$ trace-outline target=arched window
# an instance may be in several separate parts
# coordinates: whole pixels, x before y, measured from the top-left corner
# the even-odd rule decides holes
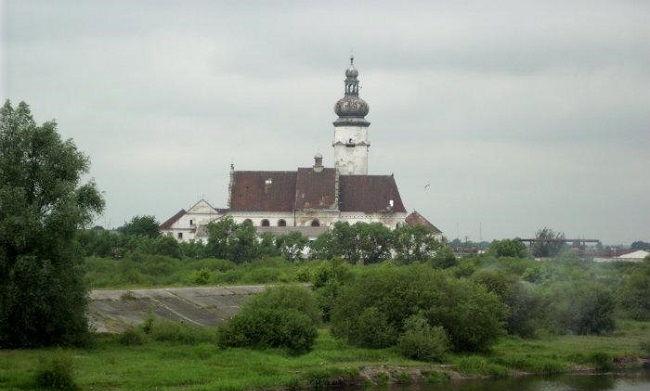
[[[242,222],[245,223],[252,224],[252,221],[250,219],[246,219]]]
[[[281,227],[285,227],[286,225],[286,221],[284,219],[280,219],[280,221],[279,219],[277,225]]]
[[[320,222],[316,219],[312,221],[311,224],[312,227],[318,227],[320,226]]]
[[[261,222],[261,226],[263,227],[267,227],[270,226],[270,223],[268,219],[263,219]]]

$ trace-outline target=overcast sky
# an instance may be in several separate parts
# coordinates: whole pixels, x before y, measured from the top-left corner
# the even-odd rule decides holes
[[[240,170],[291,170],[312,165],[314,153],[322,152],[326,166],[333,165],[333,104],[343,96],[344,73],[352,50],[362,87],[361,97],[369,103],[370,174],[394,174],[407,210],[420,212],[452,239],[486,240],[533,236],[538,229],[548,227],[572,237],[599,239],[607,245],[650,239],[650,2],[646,1],[358,1],[50,1],[0,0],[0,98],[28,102],[38,124],[55,118],[63,138],[70,138],[92,159],[91,176],[105,193],[107,208],[96,224],[116,228],[136,215],[154,215],[161,222],[205,197],[214,207],[226,207],[230,163]]]

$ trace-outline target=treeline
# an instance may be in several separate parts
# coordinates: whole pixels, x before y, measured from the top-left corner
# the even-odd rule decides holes
[[[351,225],[346,222],[337,222],[331,230],[321,235],[311,243],[308,238],[298,232],[294,232],[278,237],[268,234],[258,237],[255,227],[249,222],[235,223],[232,218],[226,218],[208,225],[208,242],[179,243],[173,237],[160,235],[157,222],[152,216],[137,216],[115,232],[98,229],[86,230],[79,233],[79,240],[86,256],[122,258],[134,253],[167,256],[175,258],[212,258],[225,259],[238,264],[271,257],[283,257],[290,261],[300,261],[306,259],[328,259],[334,257],[340,257],[351,263],[372,264],[392,258],[401,263],[408,263],[430,261],[445,267],[452,266],[456,261],[451,248],[438,241],[430,230],[423,226],[413,226],[405,225],[392,230],[379,223],[358,223]]]
[[[459,260],[455,266],[445,269],[438,268],[426,263],[403,265],[390,261],[368,266],[353,265],[338,258],[326,261],[308,263],[300,275],[310,279],[312,290],[294,288],[291,294],[275,292],[274,301],[266,302],[263,294],[255,303],[255,308],[264,308],[263,312],[246,308],[225,327],[221,346],[285,347],[292,351],[298,346],[300,352],[306,351],[314,328],[322,322],[328,325],[333,335],[357,347],[376,348],[396,347],[407,358],[432,361],[444,361],[448,352],[487,352],[500,337],[508,335],[527,339],[548,335],[607,335],[615,331],[617,322],[622,319],[650,320],[650,259],[638,264],[597,264],[567,254],[552,261],[539,262],[528,258],[502,257],[486,254]],[[295,319],[296,341],[281,332],[289,327],[279,319]],[[312,305],[306,311],[296,307],[297,303],[312,303],[318,308],[320,319],[314,319]],[[288,343],[284,345],[273,337],[277,333]],[[269,325],[263,334],[256,325]],[[286,313],[290,312],[303,311],[302,316]]]
[[[172,238],[132,228],[142,221],[134,220],[118,232],[86,231],[78,236],[86,253],[86,281],[94,287],[150,286],[228,284],[308,283],[311,288],[262,295],[241,311],[220,333],[220,346],[283,347],[296,354],[309,351],[316,336],[314,329],[324,322],[334,335],[355,346],[373,348],[395,347],[409,358],[439,361],[449,352],[486,352],[503,335],[531,338],[546,335],[579,334],[609,334],[615,330],[618,319],[650,320],[650,260],[640,263],[596,263],[566,251],[544,261],[535,261],[524,244],[515,238],[491,242],[486,252],[457,259],[446,244],[438,242],[426,228],[405,226],[392,231],[378,224],[338,224],[309,245],[309,259],[303,259],[308,240],[298,233],[276,238],[269,236],[258,237],[251,223],[236,224],[229,218],[209,226],[208,243],[178,243]]]

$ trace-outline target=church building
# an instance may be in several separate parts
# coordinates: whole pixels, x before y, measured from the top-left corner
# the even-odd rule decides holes
[[[369,105],[359,97],[359,73],[351,57],[349,68],[345,71],[344,96],[333,107],[338,117],[334,122],[333,145],[335,167],[324,167],[321,153],[315,155],[312,167],[300,167],[292,171],[236,171],[232,165],[229,180],[228,208],[216,210],[203,199],[186,211],[182,209],[160,226],[162,234],[172,235],[180,241],[207,240],[205,225],[230,215],[237,224],[249,220],[258,229],[258,233],[269,232],[279,236],[296,230],[313,239],[339,221],[373,223],[377,222],[393,229],[402,224],[425,219],[418,214],[419,219],[409,219],[393,175],[368,175],[369,142],[368,131],[370,123],[364,118],[369,112]],[[440,231],[427,222],[439,236]]]

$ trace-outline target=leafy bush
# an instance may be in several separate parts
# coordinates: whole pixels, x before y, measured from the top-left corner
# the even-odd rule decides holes
[[[488,253],[497,257],[507,257],[524,258],[528,256],[528,251],[525,245],[521,240],[517,239],[505,239],[500,241],[495,239],[490,245],[488,249]]]
[[[305,288],[298,286],[283,286],[270,288],[254,297],[245,304],[239,313],[232,318],[226,325],[220,328],[218,343],[220,347],[285,348],[292,354],[301,354],[310,351],[317,335],[316,325],[320,322],[321,314],[312,293]]]
[[[629,317],[633,319],[643,321],[650,320],[650,261],[646,260],[640,265],[634,267],[624,275],[619,294],[619,301]]]
[[[217,336],[213,329],[188,324],[184,322],[177,322],[156,318],[148,318],[143,327],[143,331],[156,341],[169,342],[181,344],[195,344],[203,342],[210,343],[216,342]]]
[[[539,299],[535,296],[530,288],[522,282],[514,275],[500,270],[488,269],[483,269],[476,272],[472,277],[473,280],[478,282],[485,287],[491,292],[496,294],[508,308],[508,316],[506,322],[506,328],[509,334],[516,335],[523,337],[532,337],[535,333],[539,309]]]
[[[133,346],[144,345],[146,337],[145,339],[144,331],[141,329],[130,327],[119,335],[118,340],[119,343],[125,346]]]
[[[34,375],[34,382],[38,388],[60,390],[77,390],[78,387],[74,378],[74,370],[72,357],[62,352],[57,352],[49,359],[40,359],[39,363]]]
[[[406,319],[404,327],[405,331],[399,338],[397,344],[397,348],[404,357],[417,360],[426,361],[442,361],[445,354],[449,348],[449,343],[447,335],[444,329],[439,326],[435,327],[431,327],[424,316],[419,314]]]
[[[570,332],[577,334],[600,334],[612,332],[615,328],[615,304],[612,292],[601,283],[589,281],[574,281],[572,282],[560,282],[549,285],[545,290],[544,302],[546,323],[550,330],[557,333]]]
[[[237,347],[245,347],[262,349],[267,348],[285,348],[292,354],[302,354],[310,351],[317,336],[317,330],[313,321],[306,315],[294,309],[276,309],[258,309],[254,310],[244,309],[234,317],[224,326],[220,328],[218,344],[220,348]]]
[[[264,309],[294,309],[306,315],[317,325],[320,321],[322,316],[314,296],[306,287],[293,285],[283,286],[272,287],[251,298],[245,305],[246,310],[253,311]]]
[[[443,273],[424,266],[409,266],[405,267],[383,266],[379,268],[364,271],[360,276],[342,288],[331,314],[332,331],[335,336],[347,339],[349,343],[357,344],[361,341],[358,337],[376,328],[375,332],[392,329],[393,335],[392,343],[397,343],[397,338],[404,330],[404,321],[411,316],[421,312],[432,326],[442,326],[448,334],[453,349],[460,351],[487,350],[503,333],[503,321],[507,313],[505,308],[496,295],[488,292],[479,284],[465,280],[453,280]],[[361,321],[362,317],[373,319],[375,325],[368,325]],[[363,313],[374,307],[376,312]]]
[[[211,276],[211,272],[208,268],[203,268],[199,270],[194,270],[191,274],[189,278],[189,280],[191,284],[200,285],[207,285],[210,281]]]
[[[348,342],[357,346],[371,348],[382,348],[394,345],[397,338],[397,330],[390,324],[386,315],[375,307],[370,307],[363,310],[355,321],[354,327],[350,328],[347,334]]]

